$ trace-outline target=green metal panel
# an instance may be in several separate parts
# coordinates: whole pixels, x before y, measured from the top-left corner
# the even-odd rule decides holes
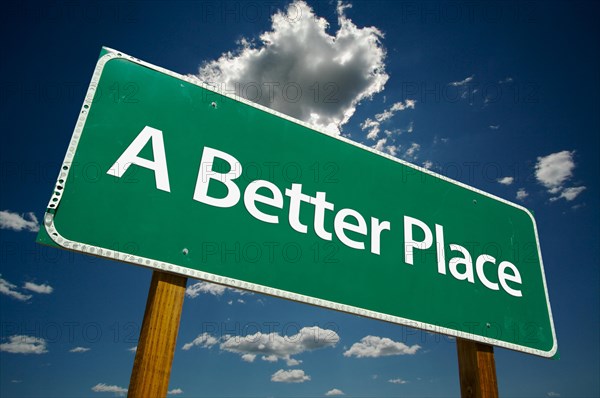
[[[61,247],[165,270],[251,290],[545,356],[555,355],[556,341],[534,219],[524,208],[340,138],[315,130],[302,123],[247,102],[216,93],[197,82],[108,49],[100,59],[45,218],[46,230],[39,233],[45,244],[49,235]],[[519,270],[522,284],[507,283],[522,292],[522,298],[485,287],[475,272],[474,283],[438,273],[435,225],[443,225],[446,261],[460,253],[450,250],[450,243],[466,247],[474,260],[483,253],[496,257],[496,264],[485,264],[485,276],[496,284],[499,262],[510,261]],[[234,206],[221,209],[193,199],[204,147],[216,148],[238,159],[243,173],[235,182],[243,196]],[[106,173],[146,125],[162,131],[171,192],[156,189],[155,172],[133,164],[120,179]],[[302,193],[315,197],[316,192],[324,192],[335,210],[326,212],[324,226],[333,236],[331,242],[320,238],[314,228],[315,205],[302,203],[299,220],[308,227],[307,233],[296,232],[288,221],[290,199],[284,193],[293,183],[302,184]],[[282,209],[258,203],[257,209],[279,217],[279,223],[266,223],[252,216],[244,205],[244,192],[249,183],[258,179],[273,182],[284,195]],[[368,236],[347,232],[349,239],[366,242],[364,251],[344,245],[334,231],[334,215],[343,208],[355,209],[367,220]],[[420,220],[432,231],[434,242],[428,250],[415,250],[414,265],[405,263],[405,215]],[[390,222],[390,230],[381,232],[380,255],[371,252],[371,217]],[[227,195],[224,184],[212,180],[208,195],[216,197]],[[154,160],[149,142],[138,156]],[[214,169],[226,173],[230,168],[225,161],[215,162]],[[424,239],[422,230],[414,227],[415,241]]]

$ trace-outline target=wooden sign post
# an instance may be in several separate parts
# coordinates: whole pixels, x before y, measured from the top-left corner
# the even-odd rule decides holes
[[[463,339],[457,338],[457,348],[461,394],[461,398],[498,398],[498,391],[493,346]]]
[[[130,381],[128,392],[128,398],[146,398],[151,397],[155,398],[166,397],[169,385],[169,380],[181,315],[187,281],[186,277],[180,276],[159,271],[153,271],[143,322]]]

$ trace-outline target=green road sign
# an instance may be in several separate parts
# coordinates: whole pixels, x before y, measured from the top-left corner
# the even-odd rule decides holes
[[[535,223],[531,214],[524,208],[335,135],[319,131],[306,124],[247,101],[216,92],[193,77],[182,76],[109,49],[104,49],[96,68],[51,199],[38,240],[43,243],[328,308],[549,357],[555,354],[557,347]]]

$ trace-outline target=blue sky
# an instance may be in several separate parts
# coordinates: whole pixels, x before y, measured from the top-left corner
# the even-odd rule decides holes
[[[599,395],[598,148],[600,84],[596,17],[599,7],[593,2],[469,2],[357,1],[340,5],[333,2],[223,2],[122,2],[80,3],[67,1],[48,4],[23,3],[4,6],[0,26],[4,39],[0,89],[2,136],[0,167],[0,395],[8,397],[96,397],[122,395],[127,388],[150,279],[151,270],[36,245],[35,238],[102,44],[174,71],[235,88],[235,82],[298,82],[307,94],[296,102],[261,97],[263,104],[340,133],[349,138],[530,208],[536,217],[561,358],[550,360],[497,348],[496,361],[500,395],[510,397],[593,397]],[[171,396],[193,397],[324,396],[386,397],[459,396],[455,342],[451,338],[256,294],[243,294],[189,280],[171,378]],[[259,332],[269,335],[270,355],[253,355],[257,339],[233,340]],[[313,332],[321,336],[316,347],[302,342]],[[293,32],[300,26],[310,35],[310,41]],[[316,72],[310,66],[317,58],[322,61]],[[336,37],[336,45],[324,45],[330,37]],[[315,76],[320,76],[318,91],[314,91]]]

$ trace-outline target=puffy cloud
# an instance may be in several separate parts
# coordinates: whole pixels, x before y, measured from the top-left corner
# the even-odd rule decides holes
[[[489,128],[493,130],[498,130],[500,127],[500,125],[489,125]]]
[[[542,157],[538,157],[535,169],[535,173],[537,180],[547,188],[550,193],[555,194],[559,192],[563,189],[563,184],[572,177],[573,171],[575,164],[573,160],[574,151],[564,151],[555,153]]]
[[[516,199],[522,201],[529,196],[529,194],[524,188],[520,188],[517,192],[516,195]]]
[[[240,47],[235,51],[222,54],[219,59],[206,63],[200,67],[198,77],[209,84],[214,84],[225,90],[283,113],[334,132],[339,132],[339,127],[347,122],[354,113],[358,103],[382,91],[389,77],[385,72],[385,51],[381,43],[382,33],[375,27],[357,27],[345,14],[345,9],[351,6],[339,2],[337,9],[339,29],[333,34],[328,34],[329,22],[316,14],[303,0],[296,0],[289,5],[286,11],[279,11],[272,16],[272,29],[261,34],[258,46],[245,39],[240,41]]]
[[[86,352],[91,350],[90,348],[84,347],[76,347],[70,350],[69,351],[69,352],[74,353],[81,353]]]
[[[17,290],[17,286],[2,278],[0,273],[0,293],[8,296],[20,301],[26,301],[31,299],[32,295],[27,295],[22,293]]]
[[[260,355],[262,360],[273,362],[280,360],[285,360],[290,367],[299,364],[300,362],[290,357],[304,352],[335,346],[339,340],[339,335],[334,331],[316,327],[304,327],[296,335],[288,336],[282,336],[275,332],[267,334],[259,332],[255,334],[243,337],[239,336],[224,336],[220,345],[221,350],[227,351],[240,354],[245,361]]]
[[[369,335],[361,339],[360,342],[354,343],[343,355],[347,357],[356,356],[354,357],[361,358],[370,357],[375,358],[384,356],[405,355],[414,355],[421,347],[418,345],[408,346],[401,342],[396,342],[388,338],[383,338]]]
[[[178,395],[183,393],[184,392],[183,390],[179,388],[174,388],[176,389],[169,390],[167,393],[167,395]]]
[[[423,168],[430,170],[433,166],[433,163],[429,160],[425,160],[427,161],[423,162]]]
[[[42,354],[47,353],[47,344],[45,339],[24,335],[13,335],[8,338],[9,342],[0,344],[0,351],[17,354]]]
[[[104,383],[99,383],[91,388],[92,391],[97,392],[110,392],[115,394],[116,395],[121,396],[125,394],[128,390],[125,388],[114,385],[108,385]]]
[[[48,294],[52,293],[54,289],[49,285],[45,284],[43,284],[39,285],[31,282],[26,282],[23,287],[24,289],[32,291],[39,294]]]
[[[220,342],[219,346],[221,350],[239,354],[244,362],[254,362],[257,357],[264,361],[270,362],[285,361],[288,366],[296,366],[302,362],[291,357],[308,351],[335,346],[339,340],[339,335],[332,330],[315,327],[303,327],[297,334],[290,336],[282,336],[275,332],[266,334],[259,332],[255,334],[244,336],[238,336],[226,335],[220,338],[214,337],[207,333],[201,334],[193,341],[184,345],[181,349],[188,350],[194,346],[199,346],[205,348],[210,348]]]
[[[501,178],[497,180],[500,184],[505,185],[511,185],[514,181],[514,177],[507,176],[502,178]]]
[[[183,345],[182,349],[187,351],[188,350],[195,346],[199,346],[205,348],[210,348],[218,343],[218,339],[205,332],[197,337],[191,342]]]
[[[325,396],[341,396],[346,394],[343,391],[336,388],[333,389],[325,393]]]
[[[271,381],[275,382],[292,383],[302,383],[311,379],[311,377],[305,374],[303,370],[296,369],[290,370],[285,370],[281,369],[274,373],[271,378]]]
[[[408,382],[400,378],[395,378],[397,379],[392,379],[388,380],[389,383],[396,384],[404,384],[408,383]]]
[[[32,232],[39,232],[39,223],[37,218],[33,212],[29,212],[25,215],[29,218],[26,220],[24,214],[20,214],[14,213],[8,210],[0,211],[0,229],[10,229],[16,231],[20,231],[24,230]]]

